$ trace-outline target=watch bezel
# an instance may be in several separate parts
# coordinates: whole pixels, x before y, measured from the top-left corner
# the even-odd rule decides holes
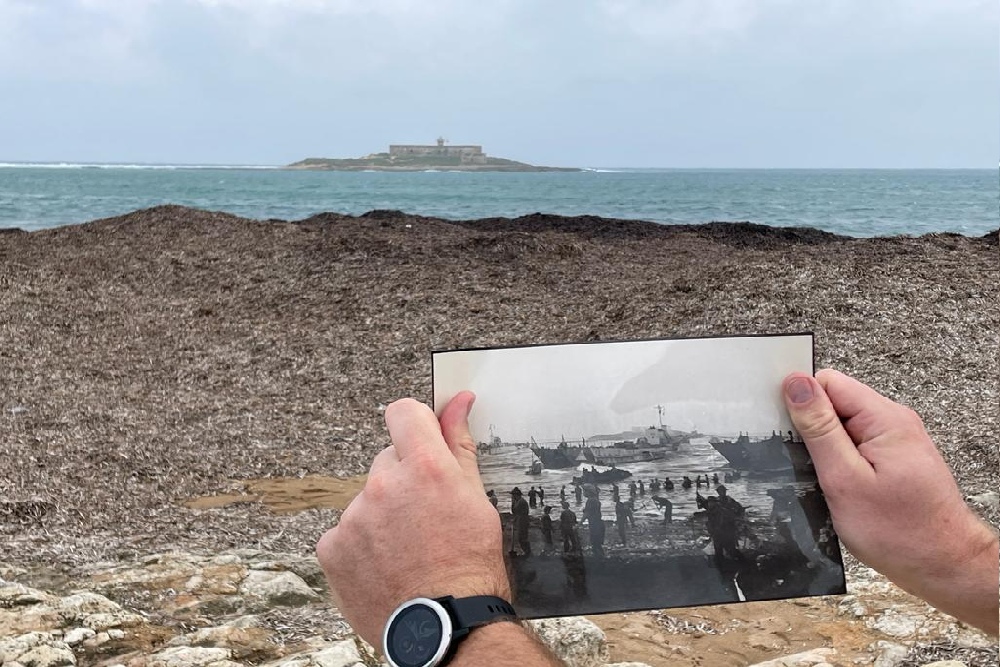
[[[428,608],[437,616],[441,624],[441,639],[435,653],[420,667],[435,667],[443,661],[451,646],[454,628],[452,619],[446,608],[439,602],[430,598],[418,597],[401,604],[390,616],[383,632],[383,652],[388,662],[391,667],[401,667],[393,658],[390,652],[389,634],[397,617],[407,610],[418,605]]]

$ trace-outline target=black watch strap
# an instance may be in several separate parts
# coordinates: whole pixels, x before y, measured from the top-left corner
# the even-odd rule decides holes
[[[450,608],[457,628],[469,629],[495,622],[517,620],[517,615],[511,604],[499,597],[493,596],[473,596],[461,598],[446,598],[439,600]]]

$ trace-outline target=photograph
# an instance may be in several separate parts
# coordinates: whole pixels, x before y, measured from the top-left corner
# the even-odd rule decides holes
[[[479,465],[487,496],[500,514],[508,572],[519,614],[532,618],[664,608],[845,593],[845,579],[839,544],[812,462],[785,409],[780,382],[790,372],[814,373],[812,333],[543,345],[434,352],[433,357],[434,408],[439,412],[458,391],[471,390],[478,396],[470,416],[470,430],[478,445]]]

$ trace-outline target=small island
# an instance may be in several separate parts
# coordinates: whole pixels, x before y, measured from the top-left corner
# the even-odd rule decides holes
[[[388,152],[370,154],[360,158],[335,159],[327,158],[309,158],[287,165],[287,169],[345,171],[433,171],[548,172],[578,172],[583,170],[576,168],[538,166],[507,159],[487,156],[480,145],[449,145],[444,138],[439,138],[435,145],[390,145]]]

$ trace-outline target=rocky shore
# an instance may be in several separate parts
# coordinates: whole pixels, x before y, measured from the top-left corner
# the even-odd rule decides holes
[[[70,568],[0,566],[0,664],[9,667],[55,667],[74,665],[145,667],[235,667],[246,664],[274,667],[372,667],[381,664],[374,650],[355,636],[327,599],[322,574],[313,558],[243,549],[211,555],[171,552],[113,563],[94,563]],[[993,642],[884,583],[875,572],[859,568],[847,596],[686,609],[531,621],[536,633],[571,667],[601,667],[618,664],[647,665],[796,667],[868,665],[883,667],[924,665],[940,657],[961,658],[966,665],[993,665],[996,654]]]
[[[443,221],[378,210],[360,217],[324,214],[298,222],[244,220],[230,215],[166,206],[87,224],[37,232],[0,234],[0,426],[5,457],[0,457],[0,563],[0,626],[0,661],[36,664],[146,664],[165,650],[184,648],[181,638],[253,615],[288,614],[298,620],[261,621],[268,632],[302,625],[302,632],[267,645],[294,645],[282,651],[213,653],[214,659],[258,664],[318,651],[349,635],[322,597],[321,582],[292,564],[307,562],[316,537],[336,520],[344,496],[300,493],[299,504],[269,506],[260,485],[359,476],[386,441],[380,411],[398,396],[430,397],[430,350],[491,345],[760,332],[814,331],[817,363],[850,373],[919,411],[974,506],[996,527],[1000,521],[996,443],[1000,266],[996,236],[846,239],[813,230],[775,229],[742,223],[675,227],[628,221],[534,215],[512,220]],[[773,603],[757,617],[750,605],[654,614],[600,616],[611,643],[611,659],[666,664],[657,647],[686,647],[702,666],[743,664],[815,648],[836,648],[828,664],[871,663],[881,642],[897,643],[892,664],[922,664],[938,657],[960,657],[970,664],[997,664],[996,653],[977,644],[976,633],[954,626],[850,561],[848,580],[856,598]],[[197,578],[214,558],[238,558],[228,584],[211,595],[243,597],[249,572],[290,572],[306,583],[296,606],[221,603],[184,615],[146,599],[132,584],[106,588],[108,573],[153,568],[175,550],[194,569],[161,590],[172,606],[201,595]],[[87,615],[59,605],[81,589],[105,596],[129,618],[115,626],[90,615],[120,613],[101,602]],[[722,639],[727,620],[744,619],[762,647],[742,652]],[[26,662],[6,642],[36,631],[25,653],[45,644],[62,653],[57,662]],[[186,646],[219,648],[218,641],[188,637]],[[692,635],[689,642],[662,629],[672,623]],[[30,616],[43,619],[33,626],[2,624]],[[225,495],[226,502],[198,504],[192,500]],[[807,627],[800,620],[808,613],[824,619]],[[909,617],[896,627],[879,618]]]

